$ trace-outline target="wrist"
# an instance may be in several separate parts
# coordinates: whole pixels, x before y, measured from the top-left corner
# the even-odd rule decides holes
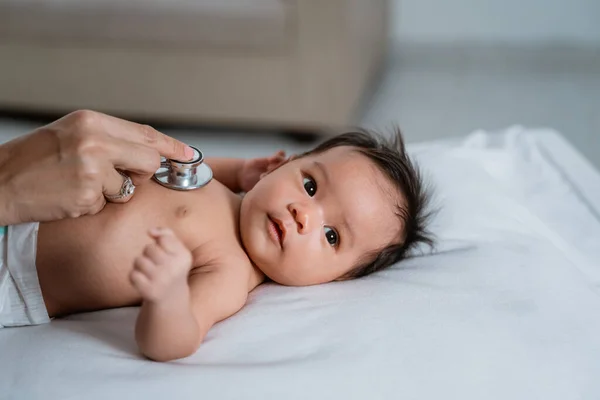
[[[187,282],[185,282],[180,285],[173,287],[171,291],[170,291],[163,296],[157,299],[151,299],[144,300],[144,304],[145,304],[152,309],[157,311],[166,310],[180,309],[190,302],[190,291]]]

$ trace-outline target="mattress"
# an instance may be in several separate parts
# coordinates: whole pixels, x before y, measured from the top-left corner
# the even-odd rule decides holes
[[[432,227],[437,237],[436,249],[419,248],[411,259],[364,279],[303,288],[288,288],[269,283],[252,292],[247,306],[233,317],[216,325],[196,354],[184,360],[168,363],[149,362],[138,355],[133,335],[137,307],[76,315],[37,327],[0,330],[0,399],[92,399],[127,398],[162,399],[527,399],[600,399],[600,175],[559,133],[546,129],[532,130],[517,126],[498,132],[475,132],[461,139],[417,144],[409,147],[435,192]]]

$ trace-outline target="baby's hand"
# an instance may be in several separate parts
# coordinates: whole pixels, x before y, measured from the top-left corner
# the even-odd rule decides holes
[[[281,150],[269,157],[249,159],[244,161],[244,163],[238,174],[238,182],[242,191],[249,192],[263,176],[265,174],[276,168],[286,160],[284,151]]]
[[[192,265],[192,254],[170,229],[156,228],[148,232],[155,242],[146,247],[142,255],[136,258],[134,262],[134,267],[130,275],[130,280],[132,284],[139,292],[145,301],[154,302],[161,301],[173,295],[182,293],[187,287],[188,275]]]

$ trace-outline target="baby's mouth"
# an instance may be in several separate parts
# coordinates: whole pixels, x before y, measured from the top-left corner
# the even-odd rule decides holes
[[[281,221],[268,215],[268,216],[270,223],[270,227],[275,235],[281,247],[282,247],[285,236],[285,230]]]

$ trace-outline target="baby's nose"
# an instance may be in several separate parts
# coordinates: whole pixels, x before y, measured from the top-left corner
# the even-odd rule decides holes
[[[311,210],[307,207],[299,204],[291,204],[288,208],[294,219],[297,225],[298,233],[302,234],[306,234],[311,231],[312,226],[313,221],[314,223],[314,218],[311,214]]]

